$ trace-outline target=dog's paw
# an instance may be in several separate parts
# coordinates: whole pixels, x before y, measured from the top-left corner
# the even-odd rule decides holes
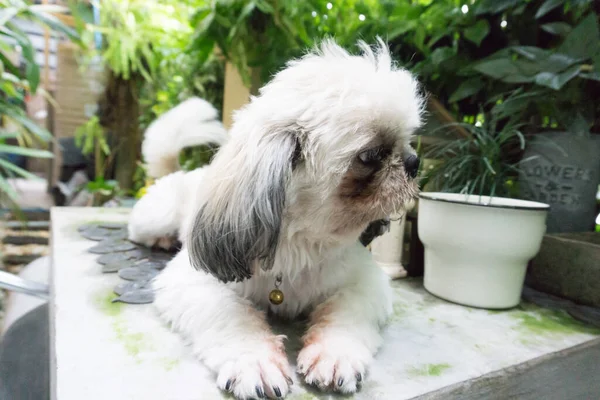
[[[351,340],[328,341],[319,341],[306,345],[299,354],[297,360],[297,370],[307,384],[317,387],[322,390],[331,390],[343,393],[353,393],[358,390],[365,376],[366,369],[372,358],[370,352],[361,343],[355,343]]]
[[[177,239],[173,237],[161,237],[155,241],[155,243],[153,247],[156,247],[165,250],[171,250],[176,247],[177,241]]]
[[[174,237],[165,236],[157,238],[155,237],[146,237],[138,236],[134,234],[130,233],[128,237],[128,240],[139,245],[149,248],[161,249],[167,251],[172,250],[177,247],[178,242],[176,238]]]
[[[241,400],[261,398],[279,399],[285,397],[290,390],[290,386],[293,382],[290,376],[290,367],[285,354],[281,351],[272,351],[266,350],[241,355],[236,359],[225,363],[218,372],[217,381],[217,386],[224,391],[231,392],[236,398]]]

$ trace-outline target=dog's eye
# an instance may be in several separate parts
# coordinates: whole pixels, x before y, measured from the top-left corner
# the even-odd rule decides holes
[[[382,147],[378,147],[366,150],[358,154],[358,159],[364,164],[368,166],[373,166],[380,163],[389,155],[389,151],[387,151]]]

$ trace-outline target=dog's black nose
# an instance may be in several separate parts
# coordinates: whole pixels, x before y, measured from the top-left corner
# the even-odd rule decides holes
[[[410,178],[415,178],[417,175],[419,169],[420,163],[420,159],[415,155],[409,155],[404,161],[404,167],[407,174]]]

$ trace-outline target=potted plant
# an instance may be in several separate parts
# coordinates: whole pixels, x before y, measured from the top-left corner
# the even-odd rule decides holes
[[[437,145],[427,152],[427,157],[439,160],[438,164],[426,172],[423,182],[437,191],[420,193],[418,214],[418,234],[425,247],[425,265],[424,284],[426,289],[435,295],[450,301],[471,306],[495,309],[511,308],[519,303],[528,262],[539,250],[545,230],[545,220],[549,208],[547,204],[514,199],[518,187],[515,182],[519,174],[519,159],[525,147],[525,137],[514,120],[498,119],[497,112],[481,116],[481,120],[474,125],[464,123],[460,124],[469,134],[465,137]]]
[[[600,90],[600,32],[597,13],[589,8],[567,10],[567,3],[560,1],[545,2],[536,12],[536,19],[545,20],[541,28],[549,38],[539,45],[516,45],[498,51],[474,65],[474,70],[499,82],[520,86],[523,94],[506,105],[505,112],[520,115],[521,121],[528,121],[529,131],[535,134],[529,142],[526,157],[533,156],[522,167],[520,181],[523,198],[548,203],[552,206],[548,219],[548,232],[580,232],[593,230],[596,205],[595,196],[600,179],[600,135],[600,105],[597,101],[597,94]],[[552,11],[570,16],[570,21],[553,22]]]
[[[506,102],[506,94],[521,90],[522,96],[513,100],[508,113],[521,115],[520,120],[528,123],[525,132],[538,134],[528,142],[528,155],[539,155],[523,168],[524,176],[520,179],[523,198],[551,203],[548,226],[550,232],[558,231],[589,230],[593,227],[593,192],[597,184],[597,157],[600,128],[600,106],[596,100],[600,87],[600,38],[598,34],[598,18],[600,3],[591,1],[540,0],[536,1],[481,1],[459,5],[451,1],[424,2],[396,6],[390,15],[398,29],[392,28],[391,44],[395,56],[418,75],[423,84],[457,120],[474,124],[482,106],[487,114],[496,103],[482,104],[491,98]],[[575,177],[568,182],[554,175],[560,170],[569,179],[573,170]],[[585,179],[577,179],[578,170]],[[545,170],[553,174],[547,177]]]

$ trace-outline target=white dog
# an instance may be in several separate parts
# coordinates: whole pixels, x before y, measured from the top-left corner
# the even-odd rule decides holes
[[[231,136],[209,167],[187,174],[163,178],[145,197],[131,219],[131,240],[152,244],[178,230],[184,247],[155,281],[157,308],[174,329],[190,340],[194,354],[216,373],[217,386],[241,399],[286,396],[293,379],[284,348],[284,337],[273,334],[266,320],[266,311],[288,319],[310,312],[309,324],[297,362],[297,371],[305,382],[325,390],[351,393],[357,390],[382,341],[380,330],[391,311],[391,295],[388,279],[357,239],[370,222],[402,211],[417,195],[416,175],[418,160],[408,141],[419,125],[423,104],[415,79],[406,71],[395,67],[383,42],[374,50],[361,42],[362,56],[351,55],[331,41],[324,42],[320,48],[288,64],[251,102],[236,114]],[[153,227],[154,237],[136,235],[144,227],[165,225],[161,219],[169,213],[169,228],[161,232]]]
[[[185,215],[185,202],[190,198],[191,188],[201,188],[201,181],[205,168],[186,173],[179,170],[178,157],[183,148],[205,144],[222,145],[227,142],[229,135],[219,120],[217,110],[208,102],[199,98],[189,98],[156,119],[145,132],[142,147],[142,152],[149,177],[160,179],[148,189],[148,193],[135,205],[130,218],[129,231],[130,239],[150,247],[154,246],[170,248],[177,237],[181,223]]]

